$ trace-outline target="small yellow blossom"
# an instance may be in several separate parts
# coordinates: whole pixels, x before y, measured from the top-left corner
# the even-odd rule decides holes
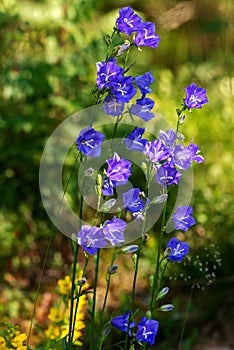
[[[27,350],[27,347],[25,346],[21,346],[16,349],[17,350]]]
[[[66,295],[70,295],[71,291],[71,288],[72,284],[71,279],[69,275],[68,275],[63,279],[59,279],[58,281],[59,293],[62,294]]]
[[[58,308],[51,308],[48,316],[48,319],[55,322],[59,322],[63,320],[63,312]]]
[[[22,347],[23,343],[27,338],[27,335],[24,333],[23,333],[16,335],[11,341],[12,346],[16,347],[14,348]]]
[[[5,339],[2,337],[0,337],[0,350],[7,350],[6,343]]]
[[[48,338],[52,339],[56,339],[60,337],[61,333],[59,327],[57,326],[53,326],[55,325],[51,324],[49,325],[47,330],[45,330],[45,334]]]

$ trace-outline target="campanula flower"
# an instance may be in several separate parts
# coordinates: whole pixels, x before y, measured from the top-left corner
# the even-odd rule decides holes
[[[111,87],[110,89],[111,93],[115,98],[118,102],[128,102],[133,98],[137,91],[133,85],[132,82],[132,78],[131,76],[127,76],[125,77],[119,78]]]
[[[143,22],[140,29],[137,33],[134,39],[134,43],[138,46],[146,46],[150,47],[155,48],[159,45],[160,39],[160,37],[156,34],[155,33],[155,27],[154,23],[150,22]]]
[[[204,158],[198,153],[200,152],[197,145],[192,143],[192,141],[188,147],[188,149],[189,149],[191,153],[192,159],[193,160],[198,163],[202,163],[204,160]]]
[[[142,139],[142,136],[145,130],[145,128],[134,127],[136,128],[125,138],[124,143],[127,148],[131,150],[137,150],[142,152],[146,149],[145,148],[147,141],[146,139]]]
[[[170,153],[168,149],[159,139],[156,139],[151,142],[147,142],[144,153],[149,158],[152,163],[158,163],[163,160],[167,159],[169,157]]]
[[[129,35],[133,32],[138,30],[141,26],[142,20],[138,15],[134,13],[133,9],[129,6],[127,7],[125,7],[119,10],[119,17],[116,21],[116,26],[118,30],[119,31]]]
[[[128,179],[131,174],[131,162],[125,159],[121,159],[117,153],[115,151],[113,158],[108,160],[107,161],[108,167],[103,178],[102,193],[104,195],[109,195],[107,196],[113,195],[113,189],[118,186],[121,185],[128,183]]]
[[[174,237],[173,239],[172,237],[168,243],[167,248],[168,248],[172,251],[171,252],[168,257],[169,260],[174,261],[182,261],[185,255],[187,255],[189,251],[189,244],[186,242],[182,242],[178,240],[178,239]]]
[[[184,101],[185,106],[189,109],[194,108],[202,108],[202,105],[207,103],[209,102],[207,97],[206,94],[206,89],[202,88],[200,88],[194,83],[191,84],[191,85],[185,88],[186,94]]]
[[[191,206],[178,206],[177,209],[173,215],[173,221],[176,225],[176,229],[186,231],[188,230],[188,228],[196,223],[195,220],[192,215],[192,211],[193,211]]]
[[[135,327],[135,322],[131,320],[129,324],[129,319],[131,316],[131,312],[126,312],[128,313],[123,313],[125,314],[121,316],[117,316],[112,319],[111,323],[112,325],[120,330],[125,331],[123,332],[128,332],[130,337],[132,335],[131,328]]]
[[[102,89],[111,86],[123,76],[124,69],[121,67],[117,65],[115,58],[111,58],[108,62],[98,62],[96,63],[97,69],[97,77],[96,82],[99,89]]]
[[[144,75],[138,76],[134,78],[134,81],[136,85],[140,90],[143,96],[144,95],[145,97],[145,94],[152,92],[152,89],[148,86],[154,82],[154,79],[152,75],[152,72],[146,72]]]
[[[131,162],[125,159],[121,159],[117,153],[115,151],[113,158],[108,160],[107,161],[108,167],[106,173],[106,177],[117,185],[121,185],[127,183],[128,179],[131,174]]]
[[[138,329],[136,333],[136,339],[140,341],[141,342],[146,342],[150,344],[150,345],[154,345],[156,335],[157,335],[158,328],[159,326],[159,322],[155,320],[149,319],[147,317],[143,317],[139,323],[137,324]]]
[[[133,213],[139,212],[144,210],[145,204],[143,200],[139,197],[140,193],[140,189],[138,188],[135,188],[131,189],[127,192],[123,193],[123,202],[124,208],[128,210]]]
[[[116,98],[109,96],[105,99],[103,106],[103,109],[106,114],[114,116],[120,116],[124,110],[124,102],[118,101],[117,103]]]
[[[155,117],[154,113],[150,112],[154,106],[154,102],[152,99],[142,96],[141,98],[136,100],[136,104],[132,105],[130,109],[130,113],[135,115],[141,118],[145,121],[149,121],[151,119]]]
[[[91,227],[85,224],[77,234],[78,244],[79,244],[83,247],[84,251],[88,252],[90,254],[94,254],[96,253],[98,248],[105,247],[107,243],[106,242],[104,235],[102,231],[99,227],[94,227],[96,226]]]
[[[76,141],[77,147],[85,156],[95,157],[99,157],[101,153],[101,145],[103,142],[105,137],[102,133],[95,130],[91,127],[82,130],[81,131]]]
[[[160,134],[159,136],[160,140],[166,144],[167,146],[172,147],[174,144],[176,140],[176,132],[172,129],[170,129],[166,131],[160,130]]]
[[[166,187],[174,184],[178,184],[179,179],[182,175],[182,174],[178,172],[176,168],[172,165],[167,163],[162,164],[157,170],[156,177],[156,181],[164,187]]]
[[[173,150],[173,158],[172,162],[178,167],[183,170],[185,170],[191,166],[192,165],[193,155],[189,148],[182,145],[176,145]]]
[[[110,220],[107,220],[104,225],[102,229],[102,231],[105,237],[113,246],[115,245],[124,243],[125,239],[124,238],[124,231],[126,227],[126,223],[122,220],[118,218],[115,217]]]

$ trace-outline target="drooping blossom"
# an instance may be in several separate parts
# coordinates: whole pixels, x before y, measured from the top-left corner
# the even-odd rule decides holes
[[[116,26],[118,30],[119,31],[128,35],[131,35],[131,33],[139,30],[141,26],[142,21],[141,17],[134,13],[133,9],[129,6],[127,7],[125,7],[119,10],[119,16],[117,20],[116,21]]]
[[[166,131],[160,130],[160,134],[159,136],[160,140],[166,144],[167,146],[172,147],[174,144],[176,140],[176,132],[172,129],[170,129]]]
[[[160,38],[155,32],[155,27],[154,23],[150,22],[143,22],[140,29],[137,33],[134,39],[134,43],[138,46],[146,46],[150,47],[155,48],[159,45],[160,39]]]
[[[168,248],[172,251],[171,252],[168,257],[169,260],[174,261],[182,261],[185,255],[187,255],[189,251],[189,244],[186,242],[182,242],[178,240],[178,239],[174,237],[173,239],[172,237],[168,243],[167,248]]]
[[[167,163],[163,163],[158,169],[157,167],[156,177],[156,181],[164,187],[166,187],[174,184],[178,184],[179,179],[182,175],[181,173],[177,171],[177,169],[172,165]]]
[[[137,324],[138,329],[136,333],[136,339],[140,341],[141,342],[146,342],[150,344],[150,345],[154,345],[156,336],[158,331],[159,323],[157,320],[148,319],[147,317],[143,317],[139,323]]]
[[[157,163],[166,159],[169,157],[170,153],[168,149],[159,139],[156,139],[150,142],[147,142],[144,153],[150,160],[151,162],[156,164]]]
[[[106,242],[104,235],[102,231],[99,227],[84,225],[81,229],[77,234],[78,244],[79,244],[83,247],[84,251],[88,252],[89,254],[93,254],[97,252],[98,248],[100,248],[105,247],[107,243]]]
[[[148,121],[155,117],[154,113],[152,112],[150,112],[154,106],[154,101],[151,99],[143,96],[139,99],[136,100],[136,104],[133,104],[130,108],[130,113],[135,115],[141,118],[145,121]]]
[[[207,97],[206,94],[206,89],[202,88],[200,88],[194,83],[192,83],[191,85],[185,88],[186,94],[184,101],[185,106],[189,109],[196,108],[202,108],[202,105],[207,103],[209,102]]]
[[[107,220],[102,228],[103,233],[105,238],[114,246],[115,245],[124,243],[125,239],[124,238],[124,231],[126,227],[126,222],[118,218],[115,217],[110,220]]]
[[[191,206],[178,206],[177,209],[173,215],[172,220],[173,218],[173,221],[176,225],[176,229],[180,230],[187,231],[189,227],[195,224],[196,222],[192,215],[192,213],[193,211]]]
[[[126,147],[130,150],[137,150],[142,152],[146,149],[145,148],[147,141],[146,139],[142,139],[142,136],[145,130],[145,128],[134,127],[136,128],[124,139],[124,143]]]
[[[104,112],[109,115],[116,116],[120,116],[124,110],[124,102],[118,101],[114,97],[108,96],[104,101],[103,108]]]
[[[128,179],[131,174],[131,162],[125,159],[121,159],[117,153],[115,151],[113,158],[108,160],[107,161],[108,167],[104,177],[103,182],[102,193],[105,195],[112,195],[113,193],[113,188],[120,185],[126,184],[128,181]]]
[[[131,76],[127,76],[120,78],[111,86],[110,91],[112,96],[114,96],[117,102],[128,102],[133,98],[137,91],[136,90],[132,83],[133,81]]]
[[[136,76],[134,79],[134,81],[136,85],[140,90],[143,96],[144,94],[144,97],[147,93],[151,93],[152,91],[152,89],[148,86],[151,85],[154,81],[154,79],[152,75],[152,72],[146,72],[145,74],[140,76]]]
[[[131,312],[126,312],[128,313],[123,313],[125,314],[121,316],[117,316],[112,319],[111,324],[116,328],[122,331],[127,332],[128,332],[129,336],[131,336],[132,335],[131,328],[135,327],[135,323],[134,321],[130,321],[129,323],[129,319],[131,316]]]
[[[97,77],[96,82],[99,89],[101,89],[112,86],[115,82],[122,78],[123,76],[124,69],[117,64],[115,58],[111,58],[108,62],[98,62],[96,63],[97,69]]]
[[[77,147],[85,156],[95,157],[99,157],[101,153],[101,145],[103,142],[105,137],[102,133],[97,131],[91,127],[82,130],[81,131],[76,141]]]
[[[128,210],[133,213],[139,212],[144,210],[145,205],[144,201],[140,198],[140,194],[141,192],[139,188],[135,188],[131,189],[127,192],[123,193],[123,202],[124,208]]]

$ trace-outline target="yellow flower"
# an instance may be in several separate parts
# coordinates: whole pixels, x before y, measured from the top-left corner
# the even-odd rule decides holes
[[[59,322],[63,320],[63,315],[62,311],[58,308],[51,308],[49,313],[48,318],[49,319],[52,321],[57,322]]]
[[[23,333],[16,335],[11,341],[12,346],[16,347],[14,348],[22,347],[23,343],[27,338],[27,335],[24,333]]]
[[[0,337],[0,350],[7,350],[6,343],[5,339],[2,337]]]
[[[51,339],[55,339],[59,338],[61,333],[59,327],[57,326],[53,326],[55,325],[51,324],[49,325],[47,330],[45,330],[45,333],[46,337],[50,338]]]
[[[17,350],[27,350],[27,347],[25,346],[21,346],[16,349]]]
[[[59,279],[58,281],[59,293],[62,294],[66,295],[70,295],[71,289],[72,284],[70,276],[66,275],[64,279]]]

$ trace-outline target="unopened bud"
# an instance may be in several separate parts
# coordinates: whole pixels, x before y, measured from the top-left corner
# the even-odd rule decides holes
[[[108,47],[110,45],[112,40],[111,39],[110,35],[107,34],[105,37],[105,41]]]
[[[149,309],[146,313],[146,317],[149,319],[153,318],[152,317],[152,314],[150,310]]]
[[[136,268],[137,256],[137,254],[133,254],[132,259],[134,266],[134,270]]]
[[[115,274],[116,273],[118,269],[118,265],[114,264],[114,265],[108,267],[108,273],[111,274]]]
[[[160,306],[161,307],[157,310],[164,312],[167,312],[173,310],[174,308],[175,307],[171,304],[167,304]]]
[[[96,183],[96,187],[95,185],[96,191],[98,196],[101,197],[102,193],[102,186],[103,182],[102,177],[100,174],[97,174]]]
[[[120,45],[119,44],[116,48],[115,46],[114,52],[116,56],[119,56],[126,52],[129,48],[130,47],[130,43],[127,39],[126,41],[125,39],[124,44]]]
[[[154,282],[154,276],[152,275],[150,275],[149,278],[150,287],[153,288]]]
[[[158,300],[162,298],[169,292],[169,288],[168,287],[164,287],[158,294],[156,299]]]
[[[82,277],[84,278],[80,278],[78,281],[78,285],[80,286],[83,286],[86,282],[87,281],[85,277]]]
[[[186,115],[185,114],[181,116],[179,122],[181,124],[183,124],[186,118]]]
[[[146,243],[147,242],[149,238],[149,234],[145,233],[147,234],[144,234],[143,239],[143,243]]]
[[[162,195],[155,197],[152,199],[151,204],[161,204],[165,202],[167,200],[168,196],[167,194],[162,194]]]
[[[164,252],[164,257],[167,257],[171,254],[172,250],[171,248],[167,247]]]
[[[91,167],[89,167],[89,168],[85,170],[84,175],[88,177],[92,176],[94,172],[94,169]]]
[[[116,199],[113,198],[107,201],[101,206],[100,211],[104,212],[108,212],[116,203]]]
[[[138,251],[138,247],[139,249],[138,245],[132,245],[130,246],[129,246],[122,248],[122,252],[125,254],[136,253],[134,252]]]

